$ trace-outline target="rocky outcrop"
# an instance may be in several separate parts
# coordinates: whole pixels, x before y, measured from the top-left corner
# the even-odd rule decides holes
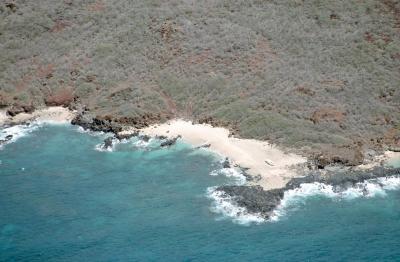
[[[147,135],[140,135],[139,137],[142,141],[147,142],[151,139],[151,137]]]
[[[79,103],[77,102],[70,105],[70,109],[72,109],[80,111],[71,122],[71,124],[80,126],[86,130],[97,131],[110,132],[114,133],[116,138],[120,140],[124,139],[128,139],[135,136],[139,136],[139,129],[146,127],[152,124],[161,122],[161,114],[144,114],[143,116],[133,117],[118,117],[109,115],[97,116],[93,114],[84,106],[79,106],[78,108]],[[129,127],[127,126],[136,128],[138,130],[130,134],[120,134],[124,127]],[[147,137],[141,137],[145,139]],[[151,139],[149,137],[147,140]]]
[[[195,147],[195,149],[208,148],[212,145],[208,143]]]
[[[11,116],[12,117],[16,116],[17,114],[24,113],[31,113],[35,110],[34,106],[30,105],[14,105],[6,111],[7,115]]]
[[[376,167],[370,170],[348,170],[344,169],[339,172],[322,172],[317,170],[304,177],[294,178],[289,181],[285,188],[268,190],[264,190],[261,186],[239,186],[235,185],[219,186],[216,190],[221,191],[232,199],[238,206],[246,208],[248,212],[260,215],[267,219],[270,217],[273,211],[280,203],[285,191],[288,190],[297,188],[304,183],[312,183],[316,182],[333,185],[335,189],[339,191],[354,186],[355,184],[363,182],[367,180],[396,175],[400,175],[400,168],[394,168]]]
[[[109,137],[104,140],[103,148],[106,149],[112,148],[113,144],[113,137]]]
[[[222,164],[223,168],[230,168],[231,166],[229,159],[229,158],[226,157]]]
[[[170,139],[168,139],[160,144],[160,147],[168,147],[174,145],[176,142],[181,136],[178,136]]]
[[[237,205],[241,206],[246,208],[248,212],[261,215],[265,218],[269,218],[274,209],[280,204],[280,202],[284,195],[284,189],[277,189],[265,191],[262,187],[257,185],[258,186],[222,186],[216,189],[233,198]]]
[[[13,135],[7,135],[5,138],[0,140],[0,145],[6,143],[6,142],[11,140],[13,137]]]
[[[293,178],[288,182],[285,189],[293,189],[298,187],[304,183],[312,183],[317,182],[331,185],[335,186],[339,188],[347,188],[353,186],[358,183],[363,182],[367,180],[396,175],[400,175],[400,168],[387,168],[379,166],[380,167],[375,167],[369,170],[353,170],[338,172],[321,172],[317,171],[303,177]]]
[[[119,133],[115,134],[115,138],[117,138],[119,140],[129,139],[133,137],[135,137],[139,135],[139,131],[135,131],[135,132],[127,134],[121,134]]]
[[[94,117],[89,114],[85,113],[80,113],[82,114],[77,114],[73,120],[72,119],[71,124],[80,126],[86,130],[97,131],[107,132],[111,132],[115,134],[117,134],[122,131],[122,126],[117,123],[113,122],[110,118],[102,117],[98,116]]]

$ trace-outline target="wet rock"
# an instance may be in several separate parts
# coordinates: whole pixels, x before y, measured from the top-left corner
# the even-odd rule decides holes
[[[135,137],[139,135],[139,131],[135,131],[135,132],[128,134],[119,134],[119,133],[115,135],[116,138],[120,140],[129,139],[133,137]]]
[[[160,144],[160,147],[168,147],[174,145],[176,142],[181,136],[178,136],[170,139],[168,139]]]
[[[105,139],[104,142],[103,148],[105,149],[112,148],[113,144],[113,137],[109,137]]]
[[[254,175],[254,176],[247,173],[243,172],[243,174],[246,178],[246,181],[257,182],[261,180],[261,175],[257,174],[259,175]]]
[[[164,140],[168,138],[167,136],[159,135],[160,136],[156,136],[156,139]]]
[[[304,183],[311,183],[316,182],[342,187],[347,187],[355,185],[356,183],[360,183],[370,179],[374,179],[384,177],[396,175],[400,175],[400,168],[388,168],[379,166],[369,170],[350,170],[342,169],[342,172],[325,172],[323,173],[318,171],[310,173],[309,175],[303,177],[293,178],[290,180],[286,186],[286,189],[293,189],[299,186]]]
[[[268,190],[264,190],[261,186],[221,186],[216,189],[221,191],[228,196],[239,206],[246,208],[248,212],[260,214],[267,219],[270,217],[273,211],[280,203],[285,191],[288,190],[297,188],[304,183],[312,183],[317,182],[327,184],[334,186],[334,190],[339,191],[365,181],[382,177],[387,177],[396,175],[400,175],[400,168],[394,168],[376,167],[370,170],[357,171],[345,169],[343,168],[341,172],[322,172],[318,170],[313,171],[306,176],[291,179],[288,183],[285,188]]]
[[[284,194],[284,189],[275,189],[266,191],[262,187],[257,185],[258,186],[222,186],[217,188],[217,190],[221,191],[225,194],[231,197],[234,202],[238,205],[246,208],[248,212],[253,213],[257,213],[261,215],[265,218],[269,218],[275,208],[279,205],[282,198]]]
[[[206,148],[208,148],[212,145],[210,144],[205,144],[195,147],[195,149]]]
[[[143,135],[139,136],[139,137],[142,141],[147,142],[151,139],[151,137],[147,135]]]
[[[230,168],[231,166],[229,159],[229,158],[226,157],[223,163],[222,164],[223,168]]]
[[[13,135],[7,135],[5,138],[0,140],[0,145],[5,143],[9,141],[13,138]]]

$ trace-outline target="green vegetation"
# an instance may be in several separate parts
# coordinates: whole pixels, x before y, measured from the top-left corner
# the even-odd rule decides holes
[[[136,117],[150,113],[161,114],[163,118],[180,117],[195,119],[211,117],[217,122],[228,123],[244,137],[270,139],[281,144],[301,146],[343,145],[358,141],[374,143],[391,131],[391,138],[384,143],[400,143],[400,10],[400,2],[393,0],[309,0],[188,1],[184,0],[159,1],[117,0],[66,0],[62,1],[40,0],[12,0],[0,3],[0,100],[2,104],[28,103],[42,106],[54,90],[71,89],[79,101],[97,114],[132,117]]]

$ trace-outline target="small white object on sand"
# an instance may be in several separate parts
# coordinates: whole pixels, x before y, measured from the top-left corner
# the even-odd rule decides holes
[[[229,137],[229,130],[205,124],[193,124],[192,122],[179,119],[161,125],[148,127],[142,130],[145,134],[153,136],[158,135],[165,135],[171,138],[181,135],[183,140],[195,146],[210,144],[210,149],[232,160],[233,164],[248,168],[247,172],[251,175],[261,175],[261,180],[256,183],[262,186],[266,189],[280,188],[284,187],[291,178],[300,175],[295,172],[292,167],[297,164],[305,163],[307,158],[294,154],[288,154],[275,146],[270,146],[269,142],[250,139],[242,139]],[[267,159],[273,165],[266,165],[265,159]]]

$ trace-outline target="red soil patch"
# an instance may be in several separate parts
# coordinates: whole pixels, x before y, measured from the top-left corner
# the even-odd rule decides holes
[[[321,108],[315,111],[314,112],[311,117],[311,121],[315,124],[319,123],[323,121],[332,121],[340,123],[342,123],[346,115],[347,114],[343,112],[333,108],[325,107],[326,108]]]
[[[72,102],[74,98],[74,94],[73,89],[72,87],[64,87],[66,88],[62,88],[55,90],[45,98],[45,104],[48,106],[67,106]]]

